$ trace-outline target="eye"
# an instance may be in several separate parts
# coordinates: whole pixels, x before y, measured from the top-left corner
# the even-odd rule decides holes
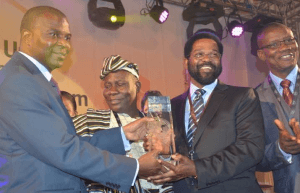
[[[199,52],[201,53],[197,53],[193,56],[196,58],[202,58],[203,57],[203,53]]]
[[[269,45],[269,48],[277,48],[278,47],[278,43],[273,43]]]
[[[55,32],[53,32],[49,34],[52,38],[57,38],[58,36],[59,35]]]
[[[284,42],[289,44],[294,42],[294,39],[290,38],[291,39],[284,40],[286,41]]]
[[[106,89],[110,89],[111,88],[111,84],[104,84],[104,88]]]
[[[220,55],[216,52],[214,52],[210,54],[210,57],[214,58],[218,58],[219,56]]]
[[[124,86],[126,84],[122,82],[118,82],[117,85],[120,86]]]
[[[71,35],[67,35],[66,37],[65,35],[65,40],[70,41],[71,39]]]

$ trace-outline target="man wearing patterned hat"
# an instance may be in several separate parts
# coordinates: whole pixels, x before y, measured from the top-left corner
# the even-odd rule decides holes
[[[175,166],[167,162],[161,162],[167,167],[171,169],[167,172],[148,179],[158,183],[162,183],[170,181],[174,181],[173,187],[175,193],[262,193],[255,177],[255,167],[263,157],[264,147],[264,131],[263,122],[259,100],[257,95],[253,89],[249,88],[236,87],[224,84],[217,79],[222,71],[221,57],[223,53],[223,46],[220,40],[215,34],[205,31],[199,31],[188,40],[185,45],[184,52],[185,57],[184,64],[188,70],[191,77],[190,87],[189,90],[171,100],[173,114],[175,138],[176,149],[178,153],[171,157],[180,163]]]
[[[87,136],[91,137],[97,131],[111,128],[124,126],[144,116],[142,112],[137,109],[137,95],[140,90],[141,86],[139,79],[139,73],[137,64],[125,60],[118,55],[112,55],[112,56],[105,58],[101,72],[100,78],[104,81],[104,87],[103,94],[110,109],[108,110],[98,110],[88,109],[87,113],[81,117],[76,118],[74,121],[77,133],[82,136]],[[133,192],[139,192],[141,191],[147,193],[149,192],[153,193],[172,192],[172,188],[167,186],[155,185],[146,181],[147,180],[137,179],[135,186],[131,188]],[[145,153],[142,140],[139,142],[131,142],[131,149],[125,154],[129,157],[132,157],[137,159]],[[80,119],[86,119],[84,125],[78,125],[77,122],[81,123]]]

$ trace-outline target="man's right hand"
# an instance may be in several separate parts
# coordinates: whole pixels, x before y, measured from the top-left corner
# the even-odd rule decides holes
[[[142,118],[130,123],[125,126],[123,126],[123,130],[125,135],[128,140],[136,141],[144,139],[144,138],[148,132],[148,130],[147,123],[155,121],[153,118],[145,117],[143,118]]]
[[[158,152],[156,151],[152,151],[143,155],[138,159],[139,163],[139,171],[138,176],[141,178],[146,179],[147,177],[157,175],[162,169],[162,165],[158,162],[157,158],[158,156]]]
[[[274,120],[274,122],[277,126],[279,130],[279,144],[281,149],[285,152],[291,154],[296,154],[300,153],[300,133],[299,122],[297,122],[295,118],[294,118],[290,120],[289,124],[290,126],[293,130],[295,134],[295,136],[291,135],[286,129],[281,121],[277,119]]]

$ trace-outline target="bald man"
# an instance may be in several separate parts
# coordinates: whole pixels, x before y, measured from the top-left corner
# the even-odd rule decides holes
[[[279,23],[270,23],[259,32],[257,38],[258,49],[257,54],[260,59],[266,63],[270,71],[264,82],[256,88],[260,99],[263,115],[265,127],[265,134],[266,146],[264,160],[258,165],[257,169],[261,171],[273,171],[274,183],[274,191],[277,193],[291,193],[300,192],[300,165],[300,146],[299,125],[295,123],[295,119],[299,121],[299,107],[300,103],[299,98],[299,87],[300,81],[299,70],[297,64],[299,57],[299,50],[297,42],[291,29],[284,25]]]
[[[161,166],[152,154],[145,154],[139,160],[125,157],[125,147],[129,146],[129,140],[135,141],[143,138],[147,133],[146,124],[149,118],[144,118],[124,126],[97,133],[88,141],[77,136],[71,119],[59,95],[59,90],[51,74],[53,70],[62,66],[65,59],[71,48],[71,33],[66,16],[60,11],[52,7],[42,6],[29,9],[24,16],[21,23],[21,34],[20,51],[15,53],[11,59],[0,72],[0,175],[0,192],[18,193],[22,192],[26,193],[41,192],[72,193],[86,192],[86,188],[80,178],[92,180],[123,192],[128,192],[137,175],[144,177],[158,172]]]

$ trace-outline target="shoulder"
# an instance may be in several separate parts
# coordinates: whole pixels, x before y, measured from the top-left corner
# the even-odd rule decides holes
[[[171,99],[171,102],[174,103],[178,103],[184,101],[185,101],[185,100],[187,96],[187,92],[189,91],[187,91],[183,93],[182,94],[175,97]]]

